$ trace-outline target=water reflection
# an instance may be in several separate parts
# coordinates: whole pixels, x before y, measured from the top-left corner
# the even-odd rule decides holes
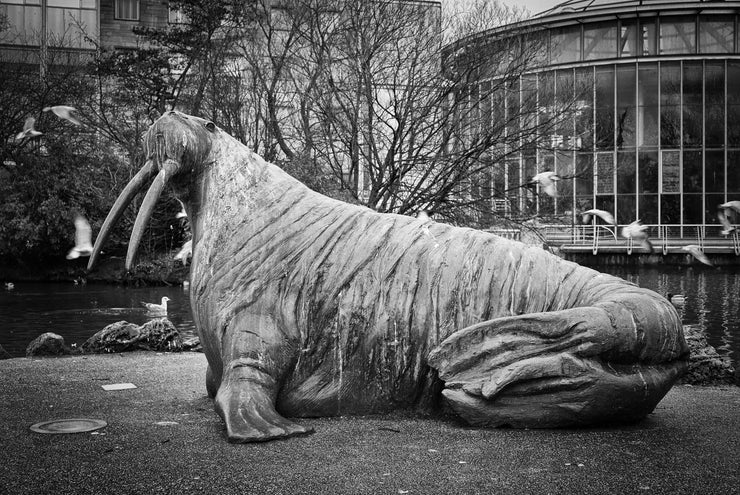
[[[638,285],[655,291],[665,296],[669,294],[681,294],[685,296],[685,303],[678,311],[684,324],[695,324],[706,330],[708,342],[713,345],[720,355],[729,357],[735,367],[740,357],[740,340],[738,336],[740,325],[740,267],[724,267],[717,269],[670,266],[658,267],[640,267],[610,266],[598,267],[600,271],[619,276]]]
[[[106,285],[77,285],[57,283],[42,284],[26,283],[16,283],[13,290],[0,290],[0,345],[13,356],[24,356],[27,344],[43,332],[52,332],[62,335],[68,345],[75,343],[79,345],[107,325],[122,320],[141,325],[154,317],[142,306],[142,302],[160,302],[163,295],[170,298],[167,316],[183,336],[196,335],[189,300],[189,292],[180,287],[156,287],[134,288]]]

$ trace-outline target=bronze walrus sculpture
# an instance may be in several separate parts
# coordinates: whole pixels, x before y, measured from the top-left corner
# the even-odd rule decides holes
[[[453,411],[473,425],[543,427],[634,421],[650,413],[686,367],[688,352],[676,310],[658,294],[556,257],[543,250],[483,232],[391,214],[383,214],[330,199],[312,191],[206,120],[170,111],[154,123],[145,136],[147,162],[118,198],[99,233],[90,262],[92,268],[112,227],[134,196],[154,177],[134,226],[125,266],[130,269],[147,221],[164,186],[169,183],[186,207],[192,226],[191,306],[208,363],[207,389],[225,423],[230,442],[260,441],[306,433],[311,429],[284,418],[381,412],[395,408],[431,409],[440,393]]]

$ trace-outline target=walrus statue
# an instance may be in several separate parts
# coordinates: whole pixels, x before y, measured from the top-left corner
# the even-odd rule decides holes
[[[206,386],[232,442],[262,441],[309,433],[312,429],[288,418],[375,413],[401,408],[428,411],[444,405],[473,426],[549,427],[635,421],[649,414],[687,367],[688,351],[677,312],[667,300],[651,291],[567,261],[540,249],[484,232],[395,214],[384,214],[319,195],[262,158],[209,121],[172,111],[159,118],[144,135],[146,163],[118,197],[100,230],[88,267],[92,268],[111,229],[135,195],[153,179],[139,211],[128,248],[126,266],[129,270],[155,203],[167,183],[184,204],[192,226],[191,307],[208,363]]]

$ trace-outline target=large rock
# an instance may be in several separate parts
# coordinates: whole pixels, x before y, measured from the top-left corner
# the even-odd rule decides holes
[[[203,352],[203,348],[201,344],[198,336],[194,336],[183,340],[182,346],[182,350],[184,351],[199,352]]]
[[[141,337],[138,343],[139,348],[147,350],[162,351],[178,351],[182,350],[182,338],[174,325],[166,318],[160,318],[149,321],[140,327]]]
[[[50,332],[46,332],[34,339],[26,348],[26,357],[39,356],[54,356],[70,354],[71,350],[65,345],[64,338],[57,334]]]
[[[719,355],[714,347],[707,342],[705,330],[697,325],[684,325],[684,332],[685,338],[690,350],[690,358],[688,371],[681,381],[686,384],[707,385],[731,384],[735,382],[734,371],[729,357]]]
[[[138,350],[171,351],[180,351],[182,346],[182,340],[176,328],[167,318],[158,318],[140,326],[124,321],[120,321],[107,326],[88,339],[82,346],[84,352],[98,353],[113,352],[122,352]]]

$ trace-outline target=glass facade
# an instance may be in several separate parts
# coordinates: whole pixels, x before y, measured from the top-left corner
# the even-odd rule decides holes
[[[567,118],[548,131],[538,148],[506,161],[506,173],[492,185],[496,191],[512,190],[540,171],[551,170],[564,178],[558,183],[558,195],[554,198],[521,188],[513,194],[499,193],[496,202],[508,201],[512,214],[526,217],[536,214],[555,223],[580,224],[579,212],[593,207],[613,212],[619,225],[640,219],[644,224],[686,228],[684,236],[695,235],[695,225],[717,225],[717,204],[740,199],[740,56],[737,52],[736,27],[738,19],[732,14],[711,15],[705,12],[700,15],[643,17],[594,23],[585,22],[550,30],[549,65],[526,76],[528,88],[536,88],[536,107],[543,122],[556,109],[574,102]]]
[[[0,18],[5,18],[6,22],[5,30],[0,31],[0,43],[12,45],[41,45],[45,34],[45,43],[50,47],[83,48],[91,49],[95,47],[86,37],[97,38],[98,11],[96,0],[0,0]]]
[[[737,53],[736,40],[735,16],[724,15],[663,16],[645,17],[588,23],[581,23],[549,30],[548,56],[544,57],[552,65],[597,60],[665,55],[724,54]]]

